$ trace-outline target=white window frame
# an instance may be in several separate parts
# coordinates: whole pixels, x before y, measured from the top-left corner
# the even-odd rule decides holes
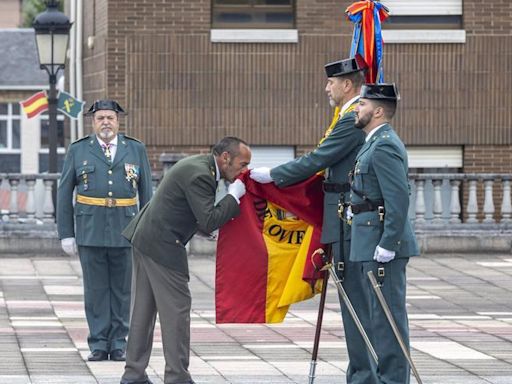
[[[257,29],[251,28],[240,28],[236,29],[226,28],[214,28],[210,30],[210,41],[213,43],[298,43],[298,30],[293,28],[279,29],[261,28]],[[293,7],[295,11],[295,22],[297,17],[296,12],[297,6],[295,3]]]
[[[7,115],[0,115],[0,121],[7,121],[7,145],[4,149],[0,147],[0,154],[20,154],[22,145],[21,140],[21,124],[22,120],[21,111],[21,107],[19,108],[21,112],[17,115],[13,113],[13,104],[15,103],[9,102],[3,102],[0,104],[7,104]],[[12,148],[13,142],[12,144],[13,136],[13,123],[12,125],[14,119],[19,121],[20,125],[20,148]]]
[[[382,4],[387,6],[390,10],[390,15],[403,16],[436,16],[463,15],[463,0],[432,0],[428,1],[422,0],[381,0]],[[385,43],[466,43],[466,32],[462,29],[434,29],[430,30],[422,29],[417,29],[389,30],[384,27],[382,31],[383,37]]]
[[[43,148],[42,145],[41,141],[42,137],[42,133],[40,131],[40,142],[39,144],[40,148],[39,153],[42,154],[49,154],[49,148]],[[39,126],[41,130],[41,122],[44,120],[48,120],[50,116],[46,115],[42,115],[42,113],[39,117],[40,119]],[[65,147],[57,147],[57,153],[60,154],[65,154]],[[57,114],[57,120],[60,121],[64,121],[65,119],[64,115],[62,114]]]

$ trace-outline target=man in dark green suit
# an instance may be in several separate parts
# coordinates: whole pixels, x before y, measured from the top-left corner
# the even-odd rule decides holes
[[[74,142],[69,147],[64,164],[58,190],[57,207],[58,234],[64,251],[70,255],[79,255],[83,273],[85,311],[89,329],[88,344],[92,353],[87,358],[91,361],[111,360],[124,361],[129,319],[132,262],[130,244],[120,233],[135,216],[139,207],[145,205],[152,196],[152,184],[151,171],[145,148],[140,141],[118,133],[119,127],[119,113],[124,112],[117,102],[110,100],[97,100],[88,111],[93,115],[93,127],[95,133]],[[73,207],[73,192],[76,191],[76,201]]]
[[[340,107],[340,115],[333,128],[313,151],[285,164],[272,168],[256,168],[251,171],[251,178],[262,183],[273,181],[278,187],[285,187],[307,179],[320,171],[325,170],[324,194],[324,212],[321,242],[331,247],[338,275],[343,281],[343,285],[360,318],[368,318],[368,306],[362,293],[364,281],[360,264],[349,261],[350,243],[350,226],[339,217],[338,208],[348,203],[349,193],[348,173],[352,169],[356,155],[364,142],[364,134],[358,129],[354,127],[355,119],[354,109],[359,99],[360,88],[365,81],[364,72],[367,66],[362,57],[358,55],[356,57],[330,63],[325,66],[327,78],[326,92],[329,96],[331,107]],[[349,358],[349,364],[346,375],[348,384],[370,384],[377,383],[375,365],[354,322],[343,303],[341,309]]]
[[[398,93],[394,84],[367,84],[362,87],[360,101],[356,109],[356,127],[362,129],[366,134],[366,142],[357,155],[351,190],[352,237],[350,256],[351,260],[362,264],[365,277],[368,271],[372,271],[380,280],[382,291],[407,346],[409,345],[408,324],[406,305],[406,266],[410,257],[420,255],[411,223],[408,218],[409,198],[408,169],[407,152],[401,140],[389,124],[396,111]],[[410,369],[407,359],[403,354],[368,279],[365,279],[366,283],[364,291],[370,304],[371,318],[369,335],[379,359],[377,371],[379,383],[394,384],[408,384],[410,379]]]
[[[188,286],[189,276],[187,254],[185,246],[198,229],[208,234],[239,214],[239,200],[245,193],[245,187],[241,180],[235,178],[246,169],[252,156],[248,144],[234,137],[226,137],[213,147],[213,154],[192,156],[179,161],[165,175],[152,200],[122,233],[133,245],[134,279],[134,291],[132,297],[132,313],[128,341],[125,371],[121,380],[121,384],[150,383],[145,371],[150,359],[156,315],[159,315],[165,359],[164,383],[193,383],[189,371],[191,298]],[[228,193],[215,205],[217,184],[221,178],[229,182]]]

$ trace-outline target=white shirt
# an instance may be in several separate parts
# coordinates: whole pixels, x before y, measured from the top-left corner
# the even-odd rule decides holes
[[[340,111],[339,115],[340,117],[343,116],[344,112],[356,101],[358,100],[360,96],[358,95],[356,96],[343,105]]]
[[[110,145],[111,161],[113,161],[115,157],[116,151],[117,150],[118,136],[116,135],[114,139],[110,141]],[[102,145],[105,145],[108,144],[103,141],[97,136],[96,137],[101,148],[103,149]]]
[[[386,124],[385,122],[384,124],[382,124],[371,130],[367,135],[365,139],[365,142],[368,142],[369,140],[378,129]]]
[[[215,158],[215,157],[214,155],[214,160],[216,171],[216,176],[215,174],[216,180],[218,183],[220,180],[220,172],[217,162]]]

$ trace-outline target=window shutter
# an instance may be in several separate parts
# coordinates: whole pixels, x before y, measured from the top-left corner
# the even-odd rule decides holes
[[[429,0],[427,1],[423,0],[383,0],[380,2],[389,9],[392,16],[415,16],[438,15],[462,15],[462,0]]]

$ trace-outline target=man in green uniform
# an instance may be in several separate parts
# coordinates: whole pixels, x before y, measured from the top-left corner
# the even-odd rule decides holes
[[[148,202],[152,194],[152,181],[150,165],[144,145],[140,141],[118,133],[119,127],[119,114],[124,112],[117,102],[110,100],[97,100],[87,112],[92,115],[94,133],[72,143],[69,147],[64,164],[58,190],[57,207],[57,224],[63,250],[71,256],[79,255],[83,273],[85,311],[89,329],[88,344],[92,353],[88,356],[89,361],[113,360],[124,361],[129,319],[132,263],[130,243],[120,235],[122,231],[137,213],[138,209]],[[74,191],[76,191],[76,200],[73,206]]]
[[[400,332],[408,346],[409,342],[406,306],[406,266],[410,257],[418,255],[419,251],[411,224],[408,218],[409,199],[408,166],[407,152],[402,142],[389,123],[396,110],[398,93],[394,84],[367,84],[362,87],[359,105],[355,109],[356,117],[355,126],[366,133],[366,142],[357,155],[351,188],[351,192],[352,238],[350,256],[351,260],[362,264],[365,277],[368,271],[373,271],[380,281],[383,294],[391,310]],[[394,384],[408,384],[410,379],[410,369],[407,359],[403,354],[368,279],[365,278],[365,290],[371,311],[369,336],[377,353],[379,361],[377,371],[379,383]]]
[[[194,383],[188,370],[190,350],[190,321],[191,299],[188,283],[189,277],[187,254],[185,246],[198,229],[208,234],[239,214],[239,200],[245,193],[245,186],[241,180],[235,180],[240,173],[246,170],[251,158],[251,152],[247,144],[238,138],[226,137],[213,147],[213,153],[193,156],[181,160],[166,173],[153,198],[143,209],[122,234],[133,243],[134,276],[133,308],[128,341],[125,371],[121,380],[121,384],[151,384],[145,371],[148,365],[151,353],[154,327],[157,313],[160,321],[165,362],[164,383]],[[215,205],[217,184],[221,178],[229,182],[228,193]]]
[[[339,209],[348,203],[349,193],[348,173],[353,167],[355,157],[364,142],[364,134],[358,129],[354,127],[355,119],[354,109],[359,101],[360,88],[365,81],[364,72],[367,66],[362,57],[358,55],[356,57],[330,63],[325,66],[327,78],[326,92],[329,96],[331,107],[340,107],[340,115],[332,130],[326,132],[326,136],[313,151],[285,164],[272,168],[256,168],[251,171],[251,178],[262,183],[274,182],[278,187],[285,187],[307,179],[320,171],[325,170],[324,195],[324,213],[321,242],[330,245],[338,275],[343,281],[343,285],[360,318],[368,318],[368,304],[362,294],[364,281],[360,263],[354,263],[349,260],[350,244],[350,226],[340,218]],[[349,364],[346,375],[348,384],[370,384],[377,383],[375,365],[356,326],[344,304],[341,308],[349,359]]]

